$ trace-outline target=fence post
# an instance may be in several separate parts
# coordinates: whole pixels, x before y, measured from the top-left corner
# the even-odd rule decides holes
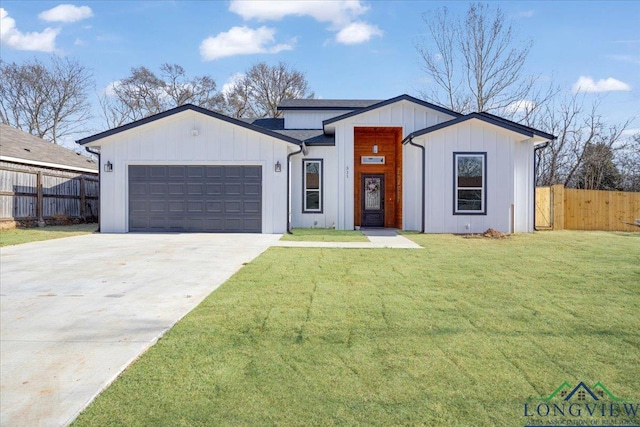
[[[80,216],[83,220],[83,223],[85,219],[86,221],[86,193],[85,189],[86,183],[84,176],[81,176],[80,181]]]
[[[43,227],[45,225],[43,217],[43,179],[42,171],[37,171],[37,180],[36,187],[37,185],[36,197],[37,195],[36,202],[36,211],[37,223],[39,227]]]
[[[553,221],[552,225],[554,230],[564,230],[564,218],[565,214],[564,207],[564,185],[552,185],[551,187],[553,204],[552,203],[553,217]]]

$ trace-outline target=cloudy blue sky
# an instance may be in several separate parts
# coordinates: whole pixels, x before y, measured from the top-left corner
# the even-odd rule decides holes
[[[259,60],[274,63],[283,61],[306,74],[311,87],[318,97],[384,99],[405,93],[417,95],[429,82],[421,71],[415,44],[426,34],[422,15],[446,4],[452,12],[465,12],[469,2],[410,1],[89,1],[67,2],[2,0],[0,4],[1,60],[11,62],[54,54],[71,56],[93,71],[98,93],[111,83],[128,75],[131,67],[144,65],[156,71],[163,62],[182,64],[189,75],[211,75],[221,87]],[[522,40],[531,39],[535,42],[527,63],[527,73],[555,80],[568,94],[580,87],[586,100],[602,98],[602,114],[611,121],[621,121],[633,116],[639,116],[631,127],[640,129],[640,1],[510,1],[490,3],[501,8]],[[102,126],[96,117],[96,131]]]

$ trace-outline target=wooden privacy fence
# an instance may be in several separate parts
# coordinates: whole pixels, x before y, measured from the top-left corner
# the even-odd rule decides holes
[[[99,194],[98,177],[93,175],[7,164],[3,162],[0,166],[0,220],[5,221],[27,222],[32,221],[43,222],[53,219],[75,219],[84,222],[96,221],[98,216],[98,198]]]
[[[630,231],[640,231],[640,227],[632,225],[640,216],[640,192],[627,192],[592,190],[568,189],[561,185],[556,185],[549,187],[536,187],[536,228],[560,230],[564,229],[579,230]]]

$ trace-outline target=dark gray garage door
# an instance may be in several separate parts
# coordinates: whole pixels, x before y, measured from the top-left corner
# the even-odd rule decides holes
[[[178,232],[261,232],[262,193],[261,182],[261,166],[137,166],[129,166],[129,231]]]

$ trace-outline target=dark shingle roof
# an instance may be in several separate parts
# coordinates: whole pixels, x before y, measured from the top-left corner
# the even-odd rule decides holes
[[[416,137],[442,129],[463,122],[473,119],[477,119],[490,124],[530,137],[539,136],[551,140],[555,140],[557,136],[538,130],[534,129],[488,113],[480,112],[482,113],[472,113],[422,129],[411,133],[411,136]]]
[[[180,106],[146,118],[132,122],[116,128],[112,129],[81,139],[75,142],[84,145],[140,126],[189,110],[194,111],[204,115],[208,116],[264,134],[291,143],[298,145],[301,143],[300,141],[278,133],[266,128],[254,125],[246,119],[237,119],[197,106],[190,104],[185,104]]]
[[[22,160],[21,163],[38,162],[51,164],[51,167],[57,166],[61,169],[66,169],[75,170],[80,169],[88,169],[98,172],[98,166],[96,161],[88,157],[77,153],[70,149],[64,147],[44,140],[40,138],[5,124],[0,124],[0,157],[8,157]]]
[[[368,106],[355,111],[349,112],[339,116],[328,119],[323,121],[323,125],[327,125],[344,119],[358,115],[363,113],[401,101],[407,101],[430,108],[455,117],[461,116],[461,114],[446,108],[416,98],[406,94],[404,94],[396,97],[374,103]]]
[[[309,110],[351,110],[365,108],[378,103],[383,100],[345,99],[288,99],[282,101],[278,106],[278,110],[298,110],[302,109]]]
[[[335,139],[334,135],[325,135],[322,129],[284,129],[284,119],[280,118],[262,118],[251,120],[252,125],[260,126],[291,138],[296,139],[308,145],[335,145]]]

